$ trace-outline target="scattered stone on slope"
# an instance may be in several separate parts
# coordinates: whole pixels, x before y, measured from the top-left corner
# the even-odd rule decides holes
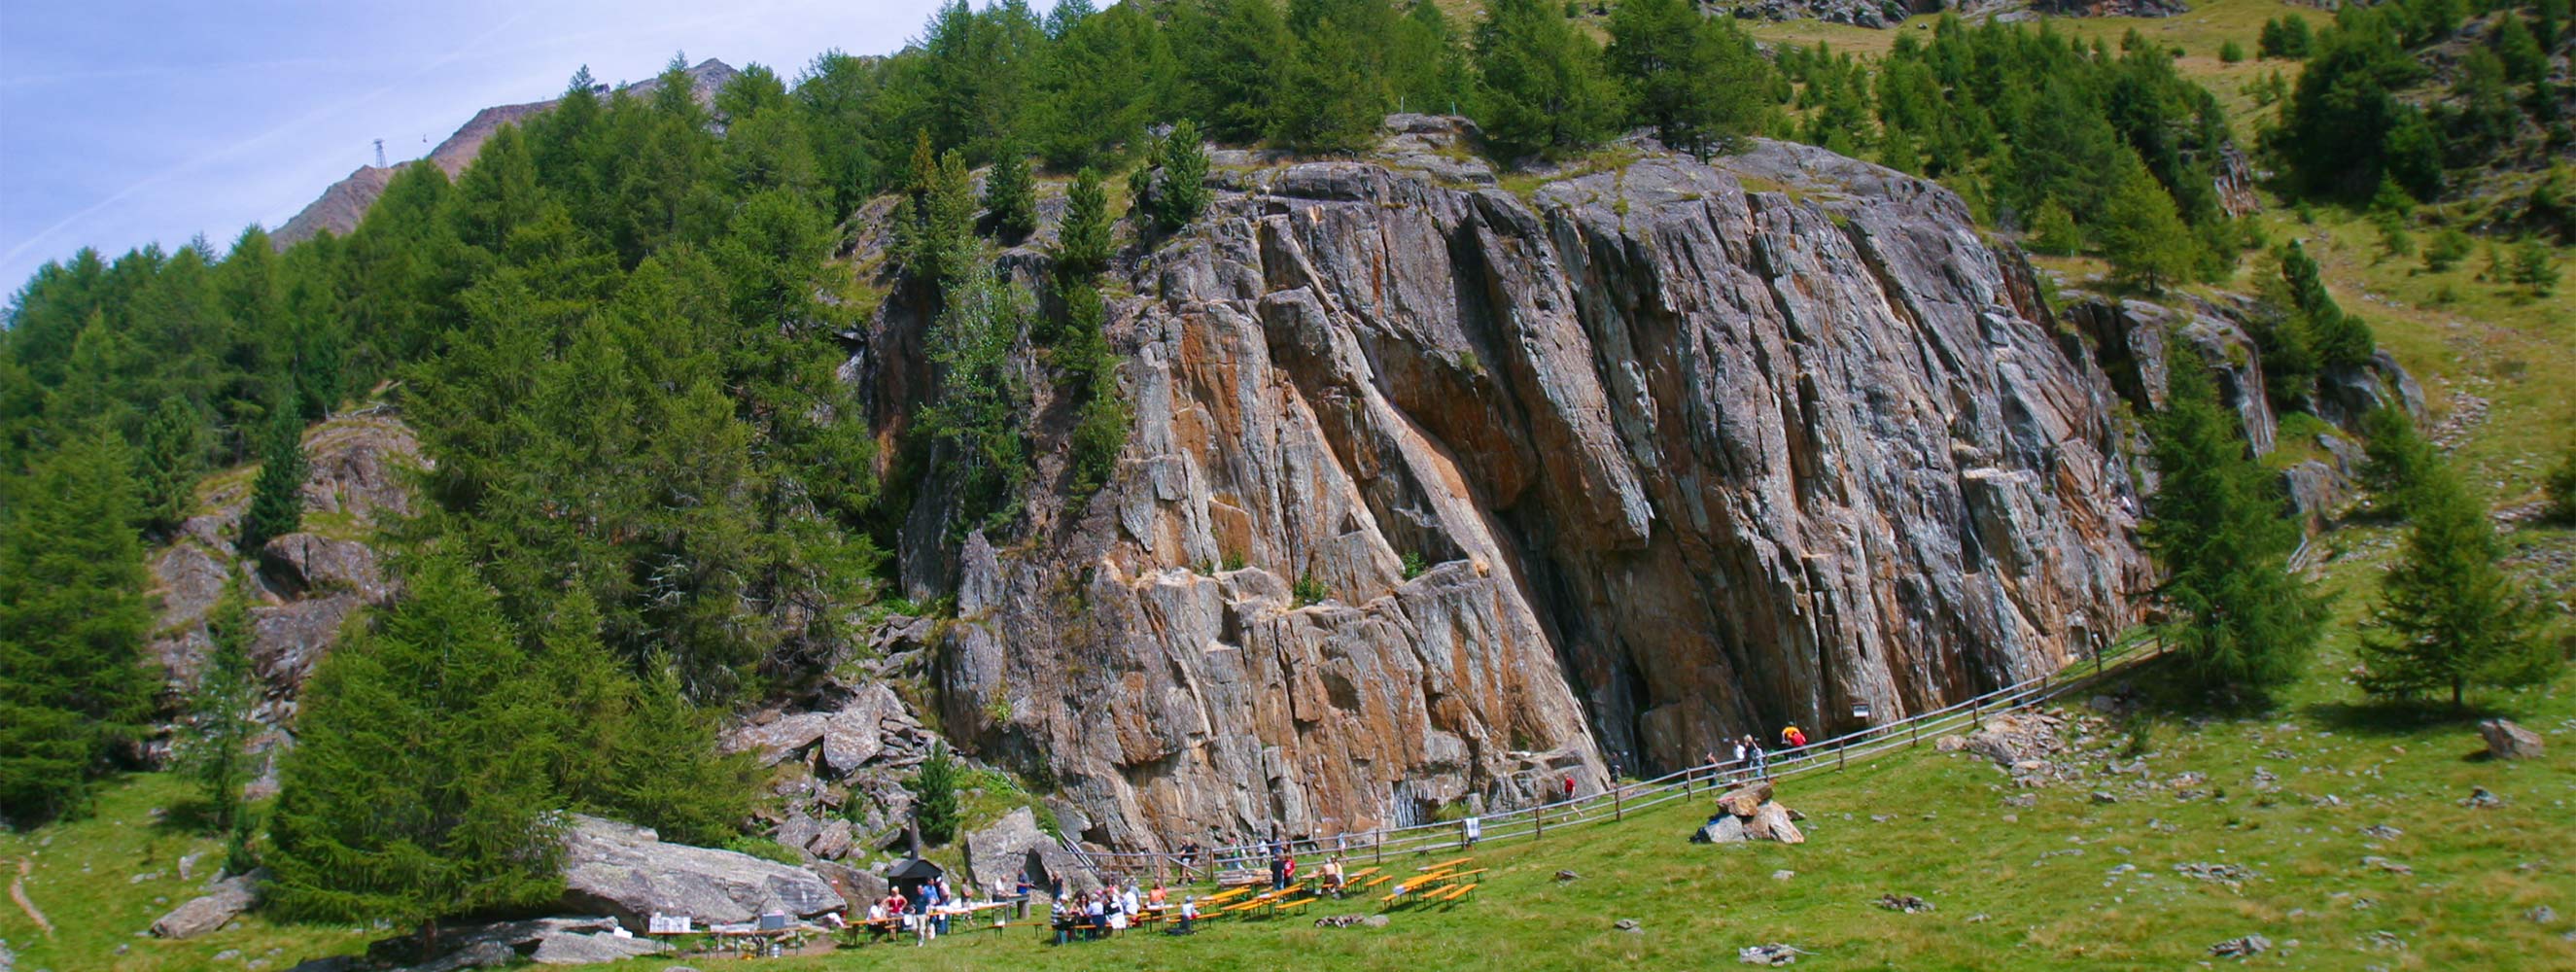
[[[2240,887],[2245,883],[2259,877],[2259,873],[2242,865],[2199,862],[2173,864],[2174,871],[2185,876],[2226,885],[2232,888]]]
[[[1739,962],[1743,964],[1767,966],[1783,966],[1795,964],[1799,956],[1815,954],[1788,944],[1776,943],[1739,948]]]
[[[2414,872],[2411,866],[2382,856],[2371,855],[2362,857],[2360,862],[2362,866],[2393,874],[2410,875]]]
[[[154,922],[149,929],[153,935],[167,939],[186,939],[214,931],[254,905],[259,897],[260,886],[266,879],[266,870],[260,870],[227,878],[214,884],[209,893],[186,902]]]
[[[2392,841],[2402,836],[2403,831],[2393,826],[2384,823],[2363,828],[2360,832],[2363,836],[2380,841]]]
[[[1935,905],[1915,895],[1885,894],[1874,903],[1880,908],[1910,914],[1928,913],[1935,910]]]
[[[2495,759],[2529,759],[2541,757],[2545,751],[2544,741],[2538,733],[2505,719],[2491,719],[2479,722],[2478,728],[2485,741],[2488,753]]]
[[[2475,786],[2471,795],[2458,801],[2459,806],[2476,809],[2493,809],[2505,806],[2505,800],[2482,786]]]
[[[2526,911],[2524,917],[2533,923],[2546,924],[2556,922],[2557,914],[2553,908],[2547,905],[2538,905]]]
[[[2271,940],[2261,935],[2255,934],[2221,942],[2210,946],[2207,952],[2214,957],[2223,958],[2247,958],[2258,954],[2271,948]]]
[[[1734,788],[1719,796],[1716,801],[1720,808],[1736,816],[1743,817],[1752,817],[1763,804],[1769,802],[1775,793],[1773,783],[1767,779]]]

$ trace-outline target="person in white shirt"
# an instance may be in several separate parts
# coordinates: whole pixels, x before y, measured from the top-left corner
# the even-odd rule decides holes
[[[1194,933],[1194,923],[1199,913],[1194,896],[1188,896],[1180,907],[1178,923],[1167,933],[1174,935],[1186,935]]]

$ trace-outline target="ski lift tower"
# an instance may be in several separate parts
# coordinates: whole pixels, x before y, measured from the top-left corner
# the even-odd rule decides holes
[[[373,140],[376,167],[383,168],[387,165],[384,149],[384,139],[378,138]]]

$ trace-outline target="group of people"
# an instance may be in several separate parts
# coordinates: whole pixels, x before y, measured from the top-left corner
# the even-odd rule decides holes
[[[889,923],[899,924],[903,930],[912,932],[922,941],[949,933],[951,916],[949,908],[962,900],[947,879],[943,876],[918,885],[918,897],[907,896],[901,886],[891,887],[885,897],[870,904],[867,914],[868,924],[882,935],[890,933]]]
[[[1704,762],[1714,776],[1720,779],[1742,779],[1769,778],[1768,762],[1769,754],[1754,735],[1748,733],[1740,736],[1732,742],[1733,759],[1731,763],[1723,763],[1715,752],[1706,753]],[[1790,724],[1781,731],[1780,742],[1785,749],[1794,750],[1806,747],[1809,739],[1799,727]]]
[[[1167,890],[1159,884],[1147,892],[1131,880],[1122,888],[1113,883],[1089,893],[1057,894],[1051,906],[1051,917],[1057,945],[1071,942],[1078,931],[1085,939],[1096,939],[1134,927],[1148,912],[1158,912],[1168,907]],[[1195,896],[1184,898],[1172,934],[1188,934],[1193,931],[1197,912]]]

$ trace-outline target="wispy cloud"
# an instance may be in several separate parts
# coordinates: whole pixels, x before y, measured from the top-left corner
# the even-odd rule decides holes
[[[59,220],[16,244],[0,257],[0,264],[15,264],[28,251],[48,241],[61,232],[144,191],[182,175],[259,148],[316,123],[374,101],[404,85],[469,56],[491,40],[501,36],[528,16],[524,9],[468,41],[424,63],[399,78],[358,95],[332,102],[254,135],[178,162],[132,183],[93,204]]]

